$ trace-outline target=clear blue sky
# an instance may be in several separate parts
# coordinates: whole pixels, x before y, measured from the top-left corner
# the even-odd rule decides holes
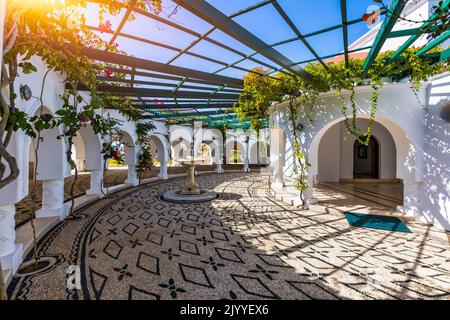
[[[300,31],[305,34],[341,23],[340,0],[277,0]],[[266,43],[271,44],[296,36],[271,4],[237,17],[233,19]],[[175,29],[167,25],[159,23],[143,16],[137,15],[135,20],[126,24],[122,31],[131,34],[180,48],[188,46],[196,37]],[[134,56],[166,63],[177,52],[119,37],[117,41],[121,49]],[[307,38],[312,47],[322,56],[343,52],[342,28],[336,30]],[[237,61],[241,57],[205,41],[202,41],[190,50],[227,63]],[[178,8],[177,13],[170,17],[172,21],[191,29],[201,34],[209,30],[212,26],[182,8]],[[291,43],[274,47],[294,62],[313,58],[311,54],[299,40]],[[228,15],[260,2],[262,0],[206,0],[224,13]],[[213,72],[221,68],[220,65],[189,56],[184,55],[171,64],[209,72]],[[372,0],[347,0],[348,20],[361,18],[369,6],[376,3]],[[238,42],[220,31],[216,30],[209,36],[246,54],[252,53],[253,50]],[[353,42],[369,30],[364,21],[349,27],[349,43]],[[87,24],[97,26],[98,22],[95,13],[96,9],[95,5],[90,5],[87,15]],[[241,78],[246,72],[230,68],[219,73],[219,74]],[[175,8],[175,4],[169,0],[163,0],[164,12],[163,17]],[[112,30],[116,29],[122,15],[118,17],[108,17],[112,24]],[[242,67],[251,68],[257,65],[251,61],[244,61],[237,65]],[[258,53],[255,57],[263,61],[270,62]],[[103,33],[102,37],[107,40],[111,37]]]

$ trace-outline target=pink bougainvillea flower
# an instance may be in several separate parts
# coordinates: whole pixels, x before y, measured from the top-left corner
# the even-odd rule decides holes
[[[101,33],[108,32],[112,32],[112,28],[111,30],[112,25],[110,21],[108,20],[103,23],[100,23],[98,27],[99,28]]]

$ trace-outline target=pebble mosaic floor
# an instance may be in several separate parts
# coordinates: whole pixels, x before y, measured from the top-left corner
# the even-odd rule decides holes
[[[34,183],[31,179],[29,182],[29,195],[16,204],[16,228],[29,221],[32,205],[32,194],[34,194]],[[107,171],[104,178],[104,182],[105,188],[124,183],[127,178],[127,169],[116,169]],[[85,194],[86,190],[90,188],[90,172],[80,172],[74,188],[74,196],[78,197]],[[70,200],[70,189],[75,176],[70,176],[65,179],[64,194],[65,192],[65,201]],[[37,195],[36,202],[36,210],[41,209],[42,183],[38,180],[36,184],[36,191]],[[143,179],[147,178],[156,177],[159,172],[159,168],[155,168],[143,174]],[[185,169],[182,167],[168,167],[169,174],[175,174],[184,173]],[[199,166],[198,171],[205,171],[214,170],[214,166]]]
[[[54,257],[57,263],[42,274],[14,278],[8,289],[10,299],[279,299],[450,299],[450,234],[416,223],[407,223],[413,233],[398,233],[380,230],[350,227],[342,214],[322,213],[302,210],[279,202],[270,197],[267,188],[267,177],[257,173],[230,173],[219,175],[215,174],[198,176],[198,180],[203,188],[209,188],[221,193],[221,198],[208,203],[192,204],[175,204],[162,201],[159,196],[164,191],[180,187],[184,179],[178,178],[125,190],[91,204],[78,211],[79,219],[64,221],[55,226],[39,243],[39,255]],[[72,265],[80,266],[82,290],[67,289],[66,269]]]

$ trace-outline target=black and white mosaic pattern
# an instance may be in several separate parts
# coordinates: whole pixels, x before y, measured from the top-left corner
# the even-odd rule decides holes
[[[11,299],[289,299],[450,299],[450,253],[449,234],[409,222],[410,234],[349,227],[343,215],[306,211],[275,201],[267,191],[267,177],[254,173],[246,174],[236,173],[231,174],[198,176],[198,180],[202,187],[221,193],[221,198],[208,203],[184,204],[167,203],[159,198],[162,192],[179,187],[184,182],[183,178],[151,184],[118,193],[111,198],[103,199],[78,211],[83,218],[62,222],[51,230],[38,246],[41,256],[57,256],[59,263],[43,274],[14,279],[8,290]],[[80,266],[82,290],[67,290],[66,269],[71,265]]]

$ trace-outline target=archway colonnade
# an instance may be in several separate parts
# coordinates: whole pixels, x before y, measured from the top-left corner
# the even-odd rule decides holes
[[[22,132],[17,132],[13,137],[10,145],[12,154],[16,157],[20,170],[19,178],[1,191],[0,198],[0,257],[3,269],[8,270],[14,274],[22,261],[24,253],[23,244],[16,242],[15,204],[29,194],[29,178],[34,176],[33,171],[36,164],[36,180],[42,183],[41,208],[36,211],[36,218],[55,218],[60,221],[66,218],[69,212],[69,205],[65,201],[64,187],[65,179],[72,174],[66,153],[68,145],[65,139],[61,137],[63,130],[59,127],[42,131],[40,140],[30,139]],[[177,143],[181,140],[190,144],[197,139],[198,143],[195,151],[198,155],[201,150],[207,150],[209,157],[209,164],[214,164],[216,173],[223,173],[224,141],[222,131],[215,129],[202,129],[200,134],[194,134],[192,128],[183,126],[169,126],[167,130],[163,122],[153,121],[156,127],[148,136],[154,149],[152,153],[159,168],[158,178],[163,179],[169,179],[168,167],[177,163],[178,157],[175,151]],[[73,158],[79,170],[90,172],[90,187],[85,191],[86,196],[104,197],[107,189],[104,185],[104,169],[105,163],[102,152],[102,144],[112,138],[96,135],[90,125],[85,125],[78,133],[74,140],[73,151]],[[137,143],[136,124],[126,119],[118,113],[111,116],[121,120],[119,127],[120,141],[127,170],[127,177],[124,183],[133,186],[137,186],[139,181],[136,169],[140,151]],[[56,110],[56,103],[41,110],[32,110],[33,114],[41,112],[54,114]],[[249,171],[247,160],[247,166],[244,170]],[[184,149],[188,149],[191,145],[187,145]],[[188,155],[182,153],[182,158]]]

